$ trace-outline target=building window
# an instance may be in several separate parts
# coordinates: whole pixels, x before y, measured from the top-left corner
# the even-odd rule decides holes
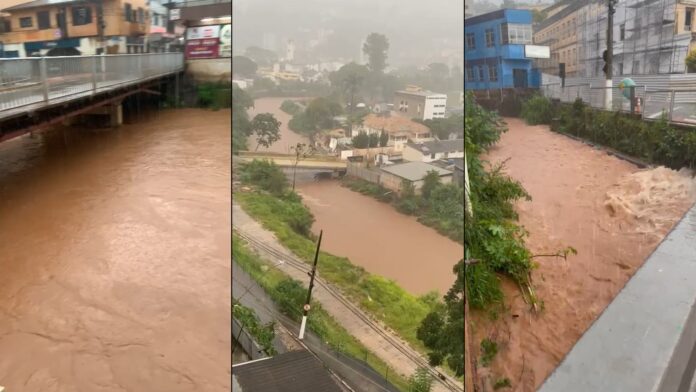
[[[623,71],[623,62],[620,62],[618,65],[618,67],[619,75],[623,75],[624,74]]]
[[[489,72],[489,80],[493,82],[494,82],[498,81],[497,68],[496,66],[490,65],[488,70]]]
[[[532,28],[531,25],[523,24],[513,24],[505,23],[501,25],[501,40],[503,44],[532,44],[533,40]]]
[[[11,23],[10,20],[6,19],[1,19],[0,17],[0,33],[5,33],[10,32],[12,31],[11,27]]]
[[[145,19],[144,10],[143,8],[138,8],[137,11],[137,19],[138,23],[145,23]]]
[[[685,20],[684,27],[685,31],[691,31],[692,21],[694,12],[694,8],[686,8],[685,16]]]
[[[156,26],[160,26],[159,15],[160,14],[154,13],[153,16],[153,24]]]
[[[484,75],[484,70],[483,66],[481,66],[477,69],[479,69],[479,79],[480,81],[484,81],[485,80]]]
[[[74,26],[86,25],[92,23],[91,8],[87,7],[72,7],[72,20]]]
[[[33,26],[33,22],[32,17],[21,17],[19,20],[20,29],[21,28],[29,28]]]
[[[640,65],[640,61],[634,61],[633,63],[633,67],[632,74],[638,74],[640,73],[639,69]]]
[[[435,159],[436,154],[435,153],[431,153],[430,157],[431,159]]]
[[[38,28],[41,30],[49,29],[51,28],[50,23],[50,15],[49,11],[41,11],[37,12],[37,20]]]
[[[132,8],[131,4],[127,3],[125,3],[124,6],[124,16],[125,20],[131,22]]]
[[[486,41],[486,46],[489,47],[493,47],[494,45],[494,33],[493,29],[486,29],[485,33]]]
[[[620,25],[620,40],[623,41],[624,41],[625,37],[625,23]]]
[[[471,67],[467,67],[466,70],[466,75],[467,81],[474,81],[474,75],[473,71]]]
[[[475,38],[475,34],[473,33],[467,33],[466,36],[466,44],[467,50],[474,50],[476,47]]]

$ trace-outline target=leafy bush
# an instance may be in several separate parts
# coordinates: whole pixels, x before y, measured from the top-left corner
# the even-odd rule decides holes
[[[536,94],[529,99],[523,102],[521,111],[521,115],[529,125],[545,124],[549,124],[553,116],[553,110],[551,102],[548,98],[538,94]]]
[[[280,109],[286,113],[291,115],[295,115],[299,113],[301,111],[301,107],[293,101],[289,100],[284,100],[281,105]]]
[[[664,115],[657,121],[649,122],[618,112],[609,112],[591,109],[581,102],[577,101],[572,105],[561,105],[558,110],[560,118],[559,123],[552,125],[551,130],[556,132],[571,134],[653,164],[663,165],[675,169],[686,167],[692,168],[696,167],[696,131],[680,128],[670,125]]]
[[[198,102],[201,107],[217,109],[224,108],[230,108],[232,103],[231,90],[230,84],[226,83],[202,83],[197,87],[198,97]]]
[[[481,341],[481,356],[480,358],[482,366],[487,367],[491,364],[498,351],[497,343],[487,338],[486,338]]]
[[[288,185],[288,181],[283,173],[272,161],[255,159],[252,162],[243,164],[240,171],[241,173],[240,178],[243,183],[258,186],[262,189],[275,195],[282,195],[285,191]]]
[[[494,384],[494,390],[497,390],[503,388],[511,387],[512,385],[510,380],[508,379],[510,378],[504,377],[506,378],[501,378],[497,380],[496,381]]]
[[[262,326],[258,317],[252,309],[237,303],[233,307],[233,316],[242,324],[243,328],[253,336],[255,341],[259,344],[268,355],[272,356],[276,354],[276,352],[273,346],[273,341],[275,337],[274,323],[272,322]]]
[[[685,64],[686,64],[688,72],[691,73],[696,72],[696,50],[692,50],[688,55],[685,60]]]

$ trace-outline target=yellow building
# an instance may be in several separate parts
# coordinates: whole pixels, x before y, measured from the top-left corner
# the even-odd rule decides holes
[[[534,37],[534,43],[537,45],[549,46],[551,58],[538,60],[537,64],[543,73],[557,75],[559,74],[559,63],[565,63],[565,67],[566,77],[577,77],[582,68],[582,57],[580,51],[581,43],[577,32],[579,11],[587,2],[579,0],[567,5],[559,11],[556,8],[554,14],[543,21],[535,28]]]
[[[144,51],[144,37],[149,31],[150,17],[146,0],[101,0],[87,2],[83,0],[34,0],[3,9],[5,22],[0,34],[0,40],[3,44],[5,57],[19,57],[41,55],[65,55],[111,53],[136,53]]]

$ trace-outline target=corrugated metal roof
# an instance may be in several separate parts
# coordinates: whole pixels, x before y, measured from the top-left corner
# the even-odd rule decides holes
[[[450,140],[428,141],[423,143],[417,144],[411,142],[407,143],[408,146],[422,152],[422,153],[427,154],[449,152],[456,152],[463,151],[464,145],[464,139],[456,139],[454,140]]]
[[[381,168],[383,171],[411,181],[417,181],[421,180],[431,171],[436,171],[441,176],[452,174],[452,172],[424,162],[410,162]]]
[[[320,361],[307,351],[296,351],[278,355],[273,358],[245,363],[233,366],[232,371],[235,380],[239,387],[239,392],[287,392],[306,391],[343,392],[340,387]]]

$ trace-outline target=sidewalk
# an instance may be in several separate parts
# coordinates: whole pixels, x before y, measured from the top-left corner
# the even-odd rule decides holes
[[[594,391],[601,392],[620,391],[649,392],[696,391],[696,384],[693,380],[696,359],[696,205],[692,207],[631,279],[619,294],[576,344],[560,365],[540,388],[540,392],[553,392],[558,391],[577,392]]]

